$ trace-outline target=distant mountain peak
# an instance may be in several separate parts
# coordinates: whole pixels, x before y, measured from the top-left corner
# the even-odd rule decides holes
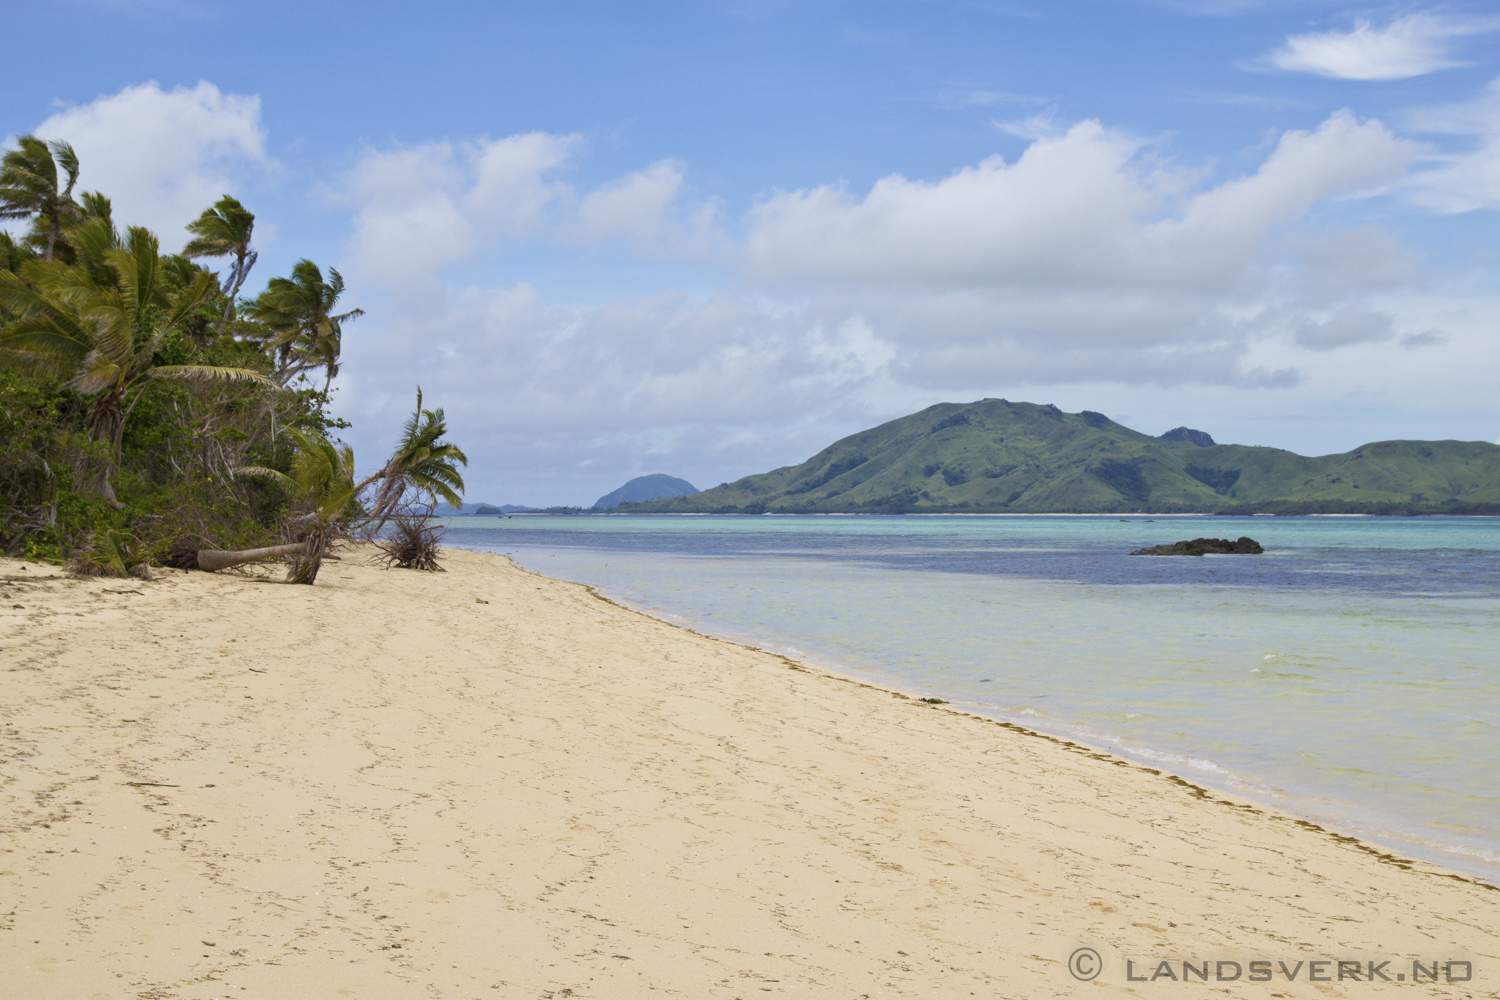
[[[1208,432],[1189,428],[1185,426],[1179,426],[1160,435],[1159,440],[1191,443],[1200,447],[1214,447],[1216,443]]]
[[[1276,513],[1500,513],[1500,446],[1483,442],[1372,442],[1350,453],[1309,458],[1278,449],[1215,443],[1207,433],[1182,426],[1158,437],[1135,431],[1094,410],[1067,414],[1055,406],[987,399],[966,404],[942,403],[842,438],[803,462],[739,479],[691,496],[677,496],[623,506],[621,510],[670,513],[795,514],[1209,512]]]
[[[687,481],[663,474],[652,474],[632,479],[619,488],[599,498],[594,507],[598,509],[613,509],[624,503],[638,503],[659,499],[696,494],[701,491]]]

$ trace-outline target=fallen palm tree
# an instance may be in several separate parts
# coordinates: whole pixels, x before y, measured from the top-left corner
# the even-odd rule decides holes
[[[242,475],[264,476],[278,481],[307,508],[284,521],[284,532],[302,541],[245,550],[200,549],[180,541],[166,562],[176,568],[216,571],[284,556],[290,563],[288,582],[313,584],[334,533],[342,530],[337,523],[368,486],[379,483],[369,510],[362,515],[365,532],[389,557],[388,565],[434,570],[441,529],[430,524],[434,503],[422,501],[440,496],[456,506],[461,505],[462,478],[456,466],[467,461],[457,446],[440,441],[447,428],[442,410],[424,410],[419,389],[416,408],[391,459],[377,473],[356,484],[353,479],[354,457],[348,446],[336,446],[320,434],[293,429],[287,430],[298,446],[289,474],[258,465],[235,470]],[[388,538],[381,533],[393,521],[395,532]]]
[[[221,550],[199,549],[188,544],[179,543],[166,561],[168,565],[182,569],[195,569],[212,572],[260,561],[298,554],[306,550],[306,541],[244,550]]]
[[[356,488],[353,480],[354,456],[349,445],[337,446],[317,433],[290,429],[287,433],[297,442],[298,450],[292,462],[290,475],[265,467],[247,467],[237,470],[242,474],[269,476],[277,480],[296,496],[312,506],[310,527],[304,541],[260,550],[263,559],[281,555],[290,557],[288,582],[312,585],[315,580],[330,541],[335,522],[355,500]],[[201,569],[204,552],[199,551],[199,564]]]

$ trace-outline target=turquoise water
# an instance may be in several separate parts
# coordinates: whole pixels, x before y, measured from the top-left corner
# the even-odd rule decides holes
[[[447,544],[508,553],[526,568],[595,586],[617,600],[671,621],[827,665],[835,670],[1050,732],[1067,734],[1176,773],[1500,882],[1500,647],[1500,519],[992,517],[763,517],[520,516],[451,519]],[[1253,536],[1268,549],[1261,557],[1129,558],[1131,548],[1200,536]]]

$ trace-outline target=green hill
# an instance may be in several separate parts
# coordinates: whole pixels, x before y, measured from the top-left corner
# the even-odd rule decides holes
[[[1311,458],[1272,448],[1212,444],[1209,436],[1182,427],[1159,438],[1137,432],[1090,410],[1070,415],[1053,406],[985,399],[968,405],[943,403],[842,439],[801,464],[751,476],[691,495],[620,506],[620,511],[748,513],[1115,513],[1119,512],[1348,513],[1500,513],[1500,446],[1482,442],[1383,441],[1365,445],[1348,453]]]
[[[599,498],[593,506],[597,509],[612,509],[626,502],[643,502],[665,497],[694,494],[699,491],[690,482],[667,475],[659,473],[633,478],[621,487]]]

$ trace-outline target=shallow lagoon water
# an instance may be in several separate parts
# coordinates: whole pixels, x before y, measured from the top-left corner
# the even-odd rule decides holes
[[[526,568],[591,585],[625,604],[698,630],[784,652],[893,687],[1094,744],[1486,878],[1500,879],[1500,518],[951,517],[530,516],[450,519],[447,545],[508,553]],[[1200,536],[1253,536],[1268,549],[1263,556],[1129,557],[1131,549]]]

